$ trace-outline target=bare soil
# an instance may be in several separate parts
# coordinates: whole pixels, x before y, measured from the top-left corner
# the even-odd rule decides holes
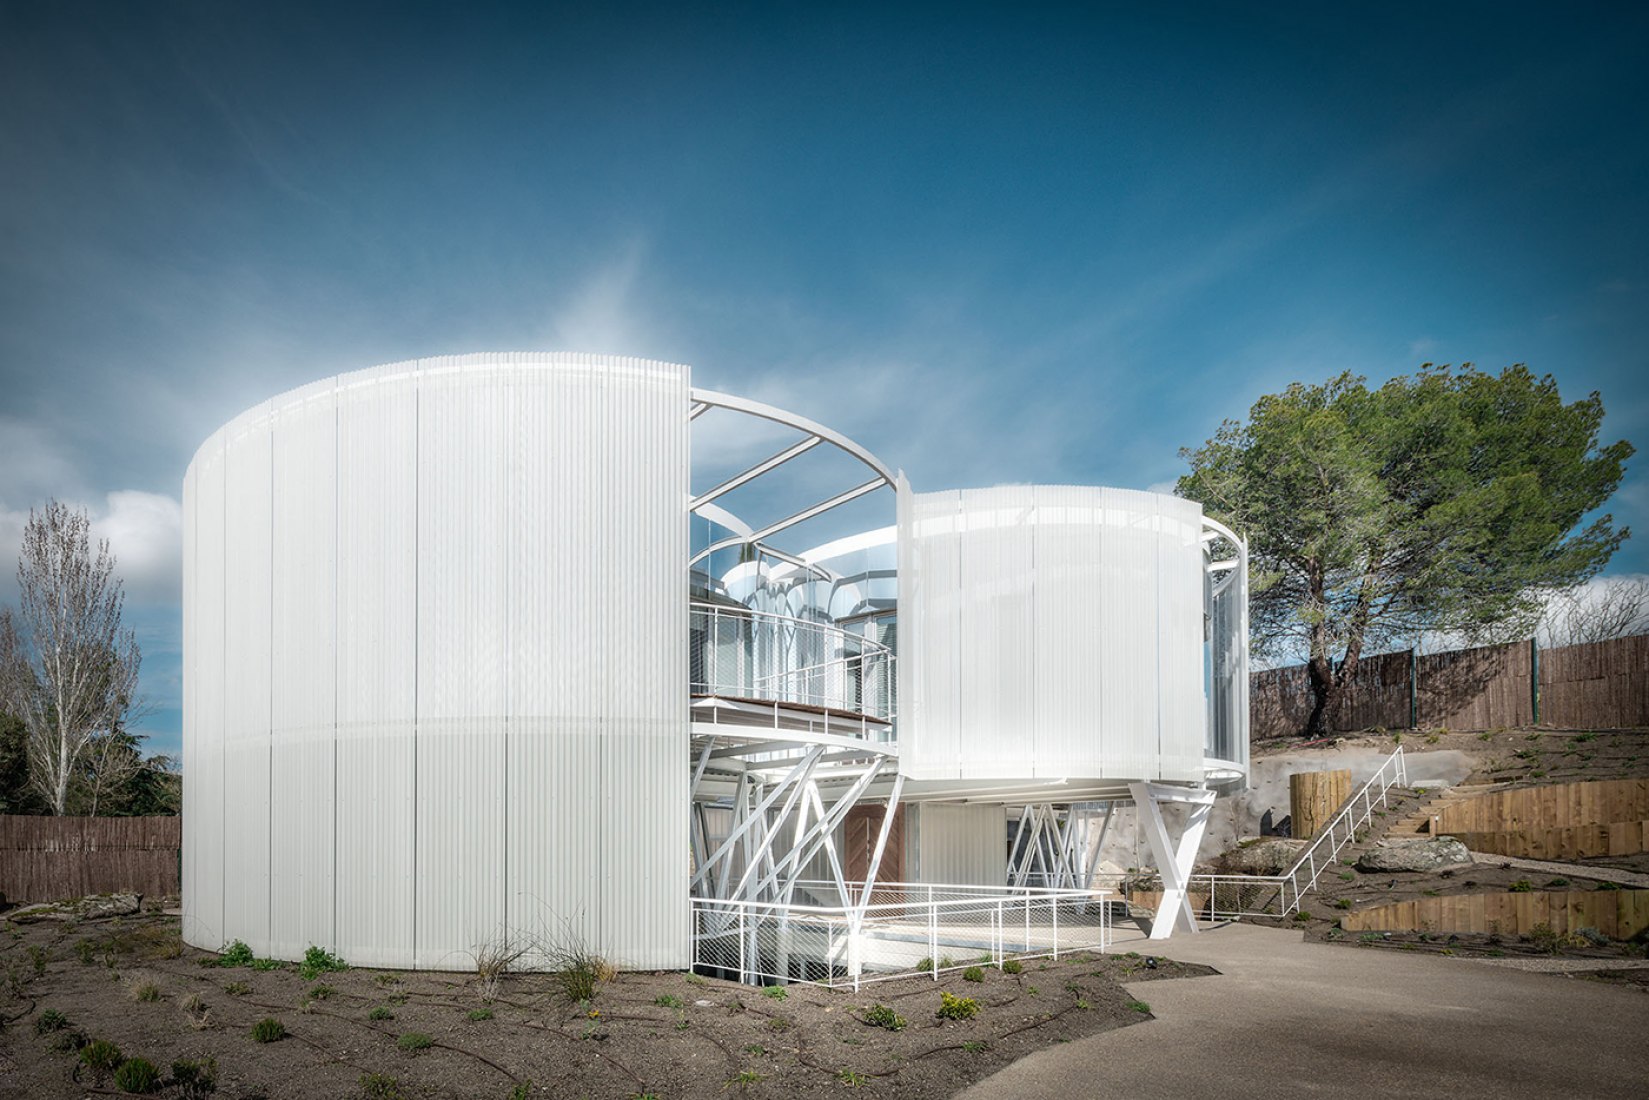
[[[591,1001],[570,1003],[552,974],[507,975],[489,1000],[475,974],[348,969],[304,979],[292,964],[270,969],[214,966],[217,958],[182,945],[175,917],[149,911],[137,917],[72,926],[56,923],[11,926],[0,949],[5,988],[0,993],[0,1097],[62,1097],[119,1092],[79,1063],[78,1044],[102,1039],[158,1065],[165,1083],[174,1059],[215,1060],[217,1096],[226,1097],[731,1097],[836,1096],[846,1089],[916,1098],[945,1097],[1036,1050],[1149,1019],[1149,1008],[1123,989],[1120,983],[1212,973],[1210,968],[1159,960],[1152,970],[1138,954],[1027,960],[1018,976],[985,967],[982,982],[967,982],[959,971],[865,985],[860,993],[792,984],[778,993],[678,972],[620,974],[599,983]],[[937,1018],[941,991],[978,1001],[978,1016],[961,1022]],[[907,1022],[896,1032],[867,1022],[864,1012],[877,1004],[891,1008]],[[255,1042],[252,1025],[267,1017],[284,1024],[284,1039]],[[184,1096],[181,1086],[166,1082],[159,1095]]]

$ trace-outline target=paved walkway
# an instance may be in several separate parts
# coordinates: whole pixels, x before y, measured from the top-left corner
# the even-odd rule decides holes
[[[1619,1097],[1641,1095],[1649,1078],[1649,996],[1637,989],[1474,964],[1464,959],[1304,942],[1300,932],[1236,924],[1157,944],[1165,957],[1213,965],[1220,976],[1136,983],[1127,988],[1150,1006],[1157,1019],[1035,1053],[959,1095],[971,1100],[1093,1097],[1097,1096],[1263,1098],[1348,1095],[1418,1098]]]

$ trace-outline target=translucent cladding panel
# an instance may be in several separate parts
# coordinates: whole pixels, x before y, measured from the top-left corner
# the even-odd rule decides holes
[[[958,692],[961,772],[964,777],[1028,776],[1037,774],[1035,730],[1038,702],[1032,689],[1036,655],[1033,595],[1038,583],[1034,546],[1035,500],[1023,487],[964,491],[960,501],[959,602],[957,626],[961,639]]]
[[[270,924],[273,950],[287,957],[301,954],[309,944],[334,947],[335,794],[336,648],[336,417],[333,379],[283,395],[273,421],[273,498]]]
[[[509,501],[509,786],[507,794],[509,927],[558,938],[572,934],[628,967],[674,967],[686,962],[687,837],[687,621],[685,592],[688,529],[682,503],[687,491],[686,369],[633,361],[563,357],[549,364],[535,358],[521,365],[510,392],[513,441]]]
[[[474,948],[500,935],[505,921],[504,848],[507,556],[506,501],[511,452],[506,397],[507,371],[497,366],[438,359],[419,363],[417,484],[418,592],[417,603],[416,966],[440,968],[467,965]]]
[[[1158,560],[1156,541],[1156,496],[1121,489],[1099,489],[1097,507],[1100,570],[1097,586],[1079,598],[1100,621],[1100,646],[1095,673],[1099,682],[1099,755],[1106,776],[1157,778],[1160,770],[1157,762],[1160,715],[1157,670],[1160,643],[1157,612]]]
[[[959,738],[960,595],[959,492],[913,494],[902,477],[898,486],[900,616],[903,634],[897,670],[901,708],[898,727],[902,769],[909,776],[926,779],[957,778],[960,774]]]
[[[914,882],[1000,886],[1006,881],[1007,869],[1006,857],[1007,831],[1006,807],[1002,805],[956,805],[940,803],[914,805],[916,828],[907,830],[908,844],[914,847],[914,859],[906,863],[915,868]]]
[[[390,965],[411,962],[414,936],[414,737],[417,624],[417,382],[403,364],[350,374],[338,380],[338,601],[337,830],[337,941],[351,963]]]
[[[269,406],[264,404],[225,428],[225,560],[225,625],[223,645],[225,672],[223,879],[226,938],[240,938],[262,954],[270,951],[270,771],[273,469]]]
[[[1034,491],[1038,509],[1034,553],[1037,575],[1034,616],[1037,629],[1033,693],[1037,707],[1036,754],[1039,776],[1067,775],[1073,767],[1088,773],[1129,775],[1137,763],[1122,762],[1105,753],[1101,743],[1102,679],[1099,675],[1107,622],[1093,597],[1101,588],[1106,563],[1102,556],[1100,533],[1104,507],[1097,489],[1037,486]]]
[[[1200,504],[1164,495],[1155,495],[1158,512],[1157,552],[1159,559],[1157,602],[1159,630],[1158,681],[1160,722],[1159,761],[1161,779],[1200,780],[1207,716],[1203,666],[1204,629],[1203,558],[1200,540],[1202,525]]]
[[[199,796],[192,811],[198,815],[195,914],[202,936],[221,934],[224,925],[223,862],[224,815],[223,760],[225,706],[224,619],[224,465],[220,439],[209,454],[197,457],[195,626],[197,683],[193,698],[197,749],[194,763],[204,782],[196,787]]]

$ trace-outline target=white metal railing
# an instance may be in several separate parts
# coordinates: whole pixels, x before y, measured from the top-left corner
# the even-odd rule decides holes
[[[714,695],[845,711],[885,721],[894,718],[894,655],[886,645],[835,626],[771,613],[694,601],[690,605],[690,691],[697,695]]]
[[[1312,890],[1323,872],[1334,865],[1337,856],[1371,821],[1375,810],[1388,804],[1390,788],[1407,784],[1406,763],[1400,746],[1385,760],[1375,774],[1352,795],[1285,873],[1273,876],[1192,874],[1187,888],[1197,913],[1211,919],[1236,919],[1249,916],[1285,916],[1299,909],[1303,895]]]
[[[1110,914],[1106,891],[1018,889],[959,885],[890,883],[876,885],[866,903],[858,905],[813,905],[692,898],[692,967],[754,984],[793,982],[859,988],[860,984],[923,973],[938,974],[972,965],[1000,965],[1008,957],[1031,958],[1106,949],[1110,942]]]

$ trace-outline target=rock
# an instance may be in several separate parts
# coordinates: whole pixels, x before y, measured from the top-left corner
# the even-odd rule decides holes
[[[133,893],[117,893],[100,895],[84,898],[77,903],[79,911],[79,920],[96,920],[136,914],[140,911],[141,895]]]
[[[1472,863],[1471,855],[1465,845],[1453,837],[1441,836],[1410,840],[1387,840],[1364,852],[1357,861],[1356,869],[1367,872],[1431,872],[1446,867]]]
[[[1308,841],[1276,838],[1267,838],[1243,844],[1222,854],[1217,861],[1219,873],[1269,876],[1280,875],[1291,867],[1308,845]]]
[[[74,900],[36,904],[22,907],[5,914],[8,919],[16,923],[31,923],[43,921],[99,920],[136,914],[140,908],[141,896],[133,893],[117,893],[92,896]]]

